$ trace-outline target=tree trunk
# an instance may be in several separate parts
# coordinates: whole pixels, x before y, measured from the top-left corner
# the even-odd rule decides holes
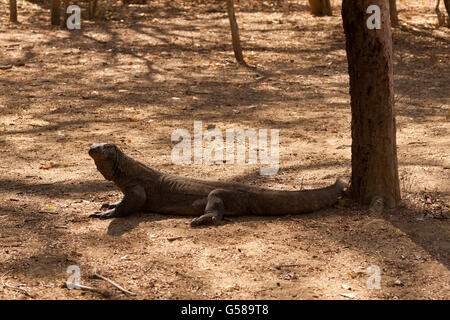
[[[54,25],[59,26],[60,24],[60,0],[52,0],[51,5],[51,25]]]
[[[322,16],[326,15],[331,16],[332,14],[330,0],[309,0],[309,4],[311,8],[311,13],[314,15],[318,16]]]
[[[444,26],[447,20],[447,24],[450,28],[450,0],[444,0],[444,2],[448,16],[446,18],[445,14],[440,11],[440,0],[437,0],[437,2],[435,8],[435,12],[437,16],[439,26]]]
[[[239,34],[239,31],[235,15],[234,4],[234,0],[226,0],[227,6],[227,10],[230,23],[232,38],[233,49],[234,51],[235,57],[238,63],[245,65],[246,64],[243,57],[242,51]]]
[[[444,0],[445,7],[448,15],[449,21],[450,19],[450,0]]]
[[[67,20],[69,16],[68,12],[67,14],[67,9],[69,5],[69,0],[63,0],[63,4],[62,6],[63,10],[62,14],[63,18],[61,22],[61,26],[67,29]]]
[[[10,10],[10,21],[14,23],[16,23],[18,22],[17,17],[17,1],[15,0],[9,0]]]
[[[89,3],[89,19],[94,20],[96,15],[97,7],[97,0],[90,0]]]
[[[390,15],[391,25],[394,27],[398,27],[399,25],[397,8],[396,4],[396,0],[389,0],[390,11]]]
[[[394,109],[392,42],[388,0],[343,0],[342,13],[344,29],[346,37],[346,46],[350,83],[352,119],[352,172],[350,193],[353,199],[362,204],[369,204],[376,199],[381,199],[386,206],[390,208],[396,207],[401,199],[399,186],[396,141],[396,133]],[[381,10],[381,29],[369,29],[365,23],[370,15],[366,13],[368,5],[378,5]]]

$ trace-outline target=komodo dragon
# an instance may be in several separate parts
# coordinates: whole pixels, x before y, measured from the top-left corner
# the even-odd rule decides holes
[[[150,168],[126,155],[115,145],[111,143],[92,144],[88,153],[94,160],[98,170],[108,181],[113,181],[124,194],[124,198],[120,202],[113,204],[106,203],[101,206],[101,210],[108,209],[107,211],[99,211],[89,216],[102,219],[126,216],[139,211],[149,211],[162,213],[195,216],[199,216],[191,221],[190,226],[197,226],[209,223],[217,223],[225,216],[254,215],[283,215],[304,213],[328,207],[335,203],[346,185],[340,178],[333,185],[320,189],[296,191],[285,191],[273,190],[231,182],[201,180],[167,174]]]

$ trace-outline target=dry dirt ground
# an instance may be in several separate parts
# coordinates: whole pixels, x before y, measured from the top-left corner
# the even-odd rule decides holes
[[[68,265],[81,267],[81,284],[107,289],[112,299],[449,299],[450,277],[449,199],[450,29],[437,26],[432,1],[399,1],[401,27],[393,31],[399,164],[404,208],[376,216],[349,201],[329,209],[300,216],[234,218],[217,227],[189,228],[187,217],[142,213],[128,218],[102,221],[87,218],[105,201],[120,200],[120,192],[100,175],[86,151],[92,142],[112,141],[136,158],[161,171],[187,176],[236,181],[285,190],[322,187],[333,182],[337,175],[349,178],[351,154],[349,91],[344,38],[338,1],[333,2],[334,17],[312,18],[304,1],[290,1],[289,8],[270,1],[238,1],[237,12],[246,59],[256,69],[237,67],[231,50],[228,20],[220,1],[150,1],[145,5],[102,4],[102,16],[95,22],[83,21],[81,30],[70,31],[50,27],[47,3],[19,1],[19,25],[9,25],[7,0],[1,0],[0,141],[0,299],[105,299],[101,294],[65,288]],[[280,129],[280,169],[277,175],[259,176],[259,165],[174,165],[171,160],[171,132],[182,127],[192,133],[194,120],[201,120],[205,129],[214,126],[223,132],[228,128]],[[93,269],[138,295],[127,296],[105,282],[88,277]],[[372,264],[380,268],[382,288],[370,290],[367,285]]]

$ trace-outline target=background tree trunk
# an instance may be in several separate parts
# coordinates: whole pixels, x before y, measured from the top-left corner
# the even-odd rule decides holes
[[[450,28],[450,0],[444,0],[444,2],[448,16],[446,18],[445,14],[440,11],[440,0],[437,0],[437,2],[435,8],[435,12],[437,16],[439,26],[444,26],[446,23],[447,21],[447,24]]]
[[[233,49],[234,51],[235,57],[238,63],[245,65],[246,64],[243,57],[241,45],[240,40],[239,31],[235,15],[234,4],[234,0],[226,0],[227,6],[227,10],[230,23],[232,38]]]
[[[14,23],[16,23],[18,22],[17,17],[17,1],[15,0],[9,0],[10,10],[10,21]]]
[[[391,24],[393,27],[397,27],[399,24],[398,17],[398,13],[396,4],[396,0],[389,0],[390,12],[390,16]]]
[[[97,0],[90,0],[89,3],[89,19],[94,20],[96,15],[97,7]]]
[[[450,27],[450,0],[444,0],[445,7],[447,12],[448,20],[448,24]]]
[[[51,5],[51,25],[54,25],[59,26],[60,24],[60,0],[52,0]]]
[[[62,6],[63,10],[62,14],[63,18],[61,22],[61,26],[67,29],[67,20],[69,16],[68,12],[67,14],[67,9],[70,4],[69,5],[69,0],[63,0],[63,4]]]
[[[394,110],[392,47],[391,29],[389,11],[389,0],[343,0],[342,12],[344,29],[346,37],[346,46],[350,83],[352,118],[352,163],[351,194],[352,198],[362,204],[369,204],[376,198],[381,198],[388,208],[397,207],[400,197],[396,144],[396,132]],[[378,5],[381,10],[381,29],[368,29],[366,23],[369,16],[366,12],[368,5]]]
[[[309,0],[309,4],[311,8],[311,13],[314,15],[321,16],[326,15],[331,16],[332,14],[330,0]]]

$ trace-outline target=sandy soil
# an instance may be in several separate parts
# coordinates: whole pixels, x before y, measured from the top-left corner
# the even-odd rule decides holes
[[[0,153],[0,272],[2,276],[0,299],[105,299],[102,294],[66,289],[67,266],[78,265],[82,273],[81,284],[107,289],[115,299],[449,299],[450,282],[449,200],[450,38],[449,28],[437,28],[432,1],[399,1],[401,27],[393,31],[399,162],[404,208],[377,216],[349,201],[320,212],[299,216],[234,218],[219,226],[193,229],[188,226],[189,218],[143,213],[124,219],[101,221],[87,218],[104,202],[121,199],[120,192],[100,175],[87,153],[90,143],[106,141],[117,143],[125,152],[159,170],[185,176],[237,181],[284,190],[320,187],[332,183],[337,176],[349,177],[351,154],[349,91],[344,38],[338,2],[334,1],[334,17],[313,18],[303,1],[290,1],[289,11],[275,2],[240,1],[237,12],[246,59],[255,69],[237,67],[231,50],[227,16],[220,2],[149,1],[147,5],[109,5],[96,22],[83,21],[81,31],[69,31],[49,27],[48,5],[37,2],[19,2],[19,25],[8,24],[7,0],[0,0],[0,66]],[[259,165],[174,165],[171,160],[171,132],[182,127],[192,132],[194,119],[203,121],[204,128],[280,129],[280,170],[277,175],[259,176]],[[88,277],[93,269],[138,294],[128,297],[105,282]],[[381,289],[367,289],[368,266],[377,265],[381,272]]]

